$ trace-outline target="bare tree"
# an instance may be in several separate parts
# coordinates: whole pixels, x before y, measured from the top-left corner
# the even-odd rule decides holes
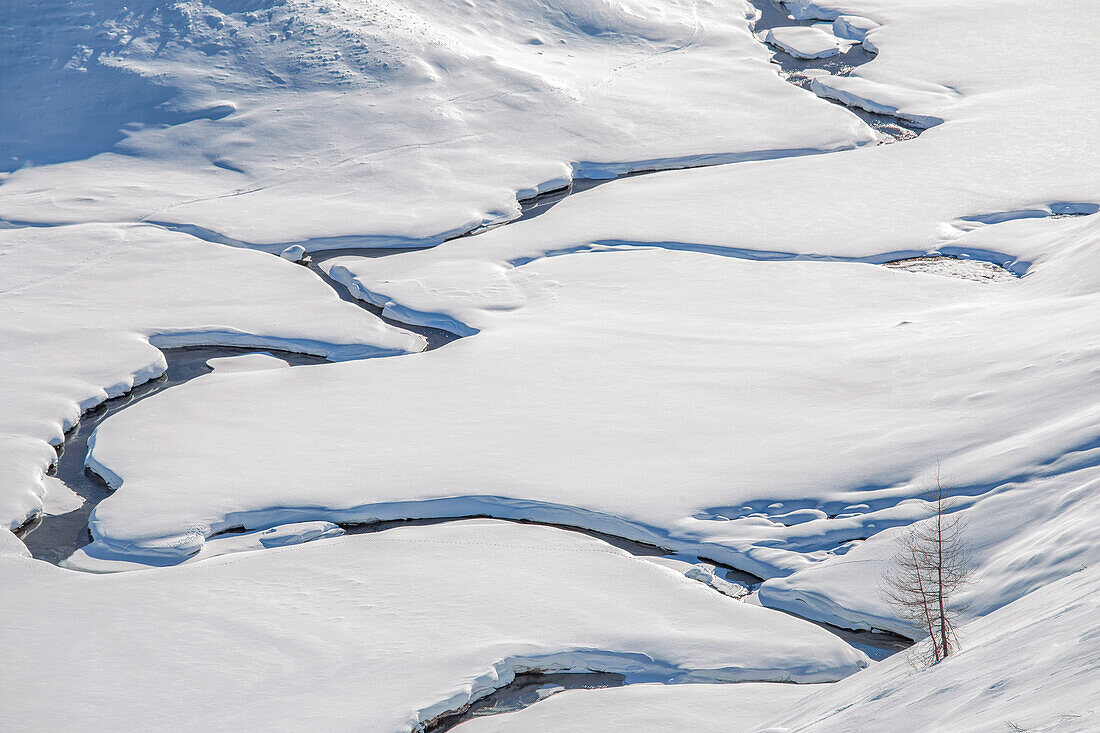
[[[971,571],[963,536],[964,524],[960,515],[952,513],[953,503],[937,469],[935,489],[930,500],[931,516],[909,527],[900,540],[900,547],[885,575],[882,594],[900,616],[926,632],[928,636],[925,662],[931,664],[948,657],[959,649],[954,627],[961,608],[956,599],[957,592],[970,581]]]

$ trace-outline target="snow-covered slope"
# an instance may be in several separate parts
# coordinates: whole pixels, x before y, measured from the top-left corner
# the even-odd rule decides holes
[[[637,685],[606,690],[563,692],[523,711],[473,720],[456,728],[463,733],[555,733],[559,731],[729,731],[751,733],[834,733],[838,731],[888,731],[1000,733],[1007,730],[1082,733],[1095,730],[1100,719],[1095,702],[1100,696],[1100,668],[1095,664],[1098,642],[1095,624],[1100,575],[1092,568],[1047,586],[961,629],[965,652],[929,669],[914,669],[904,653],[833,685],[808,687],[784,685]]]
[[[124,731],[218,729],[291,731],[301,729],[403,731],[508,682],[517,669],[607,670],[635,678],[689,681],[786,680],[808,682],[835,680],[865,666],[865,657],[829,633],[781,613],[745,605],[599,541],[558,529],[478,521],[446,526],[417,527],[214,559],[197,565],[108,576],[81,575],[18,557],[0,560],[5,590],[0,596],[0,646],[25,650],[31,634],[35,647],[16,664],[0,665],[6,717],[24,730],[103,729]],[[45,684],[51,689],[48,705],[41,694]]]
[[[626,733],[667,733],[673,731],[690,731],[694,733],[753,733],[776,717],[776,713],[819,691],[817,687],[787,685],[746,683],[737,685],[694,684],[690,685],[639,684],[602,690],[568,691],[553,696],[537,705],[517,712],[474,719],[455,728],[461,733],[604,733],[611,731]]]
[[[1068,471],[1049,477],[1005,483],[964,512],[966,547],[978,575],[959,597],[966,618],[981,617],[1059,579],[1095,565],[1100,561],[1100,530],[1094,521],[1100,510],[1100,469],[1094,447],[1058,461]],[[895,533],[889,530],[855,546],[848,552],[795,575],[766,581],[759,590],[759,598],[764,604],[846,627],[892,629],[911,637],[918,632],[899,621],[878,592],[878,584],[896,550]],[[1073,471],[1073,464],[1090,466]]]
[[[1047,586],[960,629],[965,651],[928,669],[914,670],[901,654],[841,683],[827,687],[797,704],[793,713],[780,712],[771,733],[901,730],[923,733],[954,731],[997,733],[1007,731],[1086,733],[1100,726],[1100,667],[1097,663],[1100,641],[1096,620],[1100,612],[1100,574],[1095,565]]]
[[[438,241],[441,236],[517,215],[515,199],[584,175],[851,147],[877,140],[853,115],[786,85],[767,65],[767,53],[748,31],[749,4],[642,0],[404,0],[176,0],[172,2],[93,0],[16,1],[0,10],[7,43],[0,44],[0,63],[13,72],[1,87],[0,164],[7,168],[0,218],[48,223],[146,220],[192,225],[256,245],[352,236],[357,244],[401,240]]]
[[[1094,1],[788,0],[792,15],[823,22],[792,30],[753,22],[763,5],[689,0],[15,0],[0,6],[0,484],[0,524],[13,527],[42,506],[43,473],[65,428],[86,408],[163,369],[158,344],[243,343],[321,353],[342,363],[256,370],[240,359],[106,419],[88,461],[118,489],[93,512],[94,545],[70,566],[102,570],[182,564],[99,578],[38,563],[0,526],[0,645],[15,651],[39,628],[42,649],[0,669],[6,715],[33,729],[222,727],[408,729],[529,666],[620,671],[631,681],[837,680],[787,711],[762,687],[751,724],[789,730],[1090,730],[1100,689],[1095,613],[1100,420],[1100,150],[1095,146],[1098,6]],[[847,626],[907,630],[876,592],[897,528],[919,518],[937,466],[964,517],[977,581],[966,593],[962,654],[915,674],[901,657],[855,673],[867,660],[826,633],[754,602]],[[582,525],[729,562],[768,578],[746,604],[574,533],[482,521],[347,537],[325,522],[476,514]],[[518,215],[516,200],[588,175],[724,163],[613,181],[569,198],[541,216],[402,256],[327,259],[327,274],[398,320],[441,327],[468,337],[423,354],[424,341],[340,301],[307,269],[259,252],[437,242]],[[598,708],[699,729],[719,721],[690,704],[713,688],[659,687],[566,695],[482,727],[564,728]],[[896,116],[915,128],[893,145],[841,105]],[[207,537],[240,526],[260,532]]]

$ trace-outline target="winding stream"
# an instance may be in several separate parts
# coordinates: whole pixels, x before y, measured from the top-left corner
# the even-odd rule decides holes
[[[66,433],[64,442],[58,448],[58,459],[50,473],[83,499],[83,506],[73,511],[59,515],[41,515],[16,531],[35,558],[58,564],[77,549],[92,541],[88,528],[89,515],[96,505],[112,493],[104,480],[83,465],[88,453],[88,440],[101,422],[112,415],[157,393],[213,371],[206,363],[209,359],[235,356],[262,351],[282,359],[292,365],[325,363],[324,357],[264,349],[213,346],[162,349],[168,364],[165,375],[137,386],[125,394],[108,400],[84,413],[76,424]]]
[[[41,514],[17,529],[15,533],[27,546],[34,558],[57,564],[92,541],[87,521],[95,506],[113,493],[104,480],[83,465],[88,453],[88,440],[101,422],[112,415],[162,391],[213,371],[206,363],[209,359],[242,355],[261,351],[280,358],[292,366],[325,363],[326,359],[319,356],[262,348],[203,346],[162,349],[168,365],[165,375],[135,387],[125,394],[108,400],[82,414],[78,422],[66,433],[64,442],[58,446],[58,460],[48,473],[59,479],[83,500],[83,506],[73,511],[58,515]],[[383,315],[381,308],[352,296],[346,288],[331,278],[319,265],[335,257],[350,256],[377,258],[420,250],[428,247],[405,247],[401,248],[344,248],[311,252],[304,264],[332,289],[343,300],[372,313],[390,325],[420,334],[428,340],[427,350],[438,348],[460,337],[445,330],[399,322]],[[615,179],[578,179],[569,186],[547,192],[521,202],[522,214],[515,222],[541,215],[568,196]]]
[[[814,75],[827,74],[838,76],[847,76],[857,67],[872,61],[877,54],[869,51],[860,43],[853,43],[849,48],[834,56],[815,59],[804,59],[795,57],[780,47],[762,41],[772,53],[772,61],[779,66],[780,72],[786,81],[809,91]],[[875,113],[825,97],[820,98],[843,107],[859,117],[870,127],[882,135],[886,143],[912,140],[926,129],[909,121],[888,115]],[[794,20],[777,0],[749,0],[761,15],[750,27],[759,39],[770,30],[788,27],[811,27],[828,21],[814,20]]]

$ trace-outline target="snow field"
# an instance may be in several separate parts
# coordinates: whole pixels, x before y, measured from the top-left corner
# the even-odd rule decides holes
[[[787,615],[738,603],[671,572],[574,532],[480,520],[433,527],[417,527],[217,558],[185,567],[103,576],[74,573],[25,559],[1,559],[7,592],[1,598],[5,649],[24,644],[29,628],[49,629],[20,664],[0,667],[8,715],[32,731],[71,727],[134,730],[233,727],[290,730],[316,725],[338,729],[370,722],[372,731],[405,731],[502,684],[522,668],[615,671],[632,677],[690,682],[764,680],[811,682],[835,680],[867,665],[865,657],[829,633]],[[57,704],[42,706],[38,694],[48,678]],[[94,659],[90,674],[57,674],[59,668],[83,668]]]
[[[518,216],[517,197],[561,186],[574,176],[605,177],[627,171],[739,160],[771,151],[846,149],[876,140],[857,119],[786,85],[767,65],[767,53],[747,29],[748,4],[714,5],[678,0],[488,1],[472,5],[429,1],[348,3],[317,0],[206,3],[190,0],[165,8],[145,0],[121,8],[104,0],[87,0],[88,17],[73,19],[68,1],[50,0],[25,17],[14,7],[0,17],[13,36],[0,59],[21,81],[5,88],[9,151],[0,218],[41,223],[142,220],[189,227],[278,252],[297,242],[307,247],[433,244],[448,236]],[[126,90],[101,120],[71,106],[90,85],[109,97]],[[85,118],[87,143],[73,147],[72,116]],[[38,92],[45,84],[60,91],[43,99]]]
[[[897,657],[753,723],[781,730],[1091,730],[1100,689],[1094,626],[1100,309],[1100,185],[1095,137],[1095,3],[787,2],[793,16],[831,21],[832,35],[881,53],[848,75],[815,75],[815,94],[931,126],[917,140],[888,146],[849,112],[782,81],[745,25],[751,8],[678,2],[340,3],[323,0],[111,5],[50,2],[0,9],[0,65],[15,72],[0,93],[0,288],[6,417],[0,417],[0,522],[13,527],[42,508],[62,512],[74,499],[41,473],[79,412],[162,371],[156,347],[211,342],[303,350],[341,360],[397,353],[408,357],[286,368],[250,355],[104,421],[88,462],[119,490],[93,514],[94,544],[69,563],[90,571],[186,564],[100,578],[30,562],[21,543],[0,527],[5,648],[25,647],[28,629],[45,629],[35,653],[0,670],[12,717],[35,727],[147,728],[362,725],[406,731],[529,668],[619,670],[635,681],[837,680],[866,664],[858,652],[807,624],[719,593],[570,533],[480,521],[344,539],[330,522],[483,513],[588,526],[734,564],[769,578],[753,600],[847,626],[903,629],[875,593],[894,529],[919,519],[938,463],[967,518],[979,583],[969,590],[963,654],[915,674]],[[225,243],[298,257],[312,249],[430,243],[517,216],[516,200],[588,175],[736,161],[731,165],[621,180],[571,198],[539,218],[404,256],[326,261],[331,275],[393,317],[471,336],[425,355],[421,339],[335,300],[306,269]],[[568,727],[616,704],[692,727],[719,722],[687,704],[709,688],[664,685],[558,696],[526,712],[468,725]],[[874,265],[926,254],[937,264],[916,275]],[[1023,278],[928,277],[990,271],[989,261]],[[754,694],[727,684],[720,698]],[[747,707],[773,704],[771,687]],[[96,675],[57,674],[67,664]]]
[[[164,372],[165,360],[155,347],[209,344],[265,346],[314,353],[336,360],[416,352],[425,347],[422,337],[387,325],[374,316],[342,301],[307,270],[259,253],[230,248],[148,226],[81,225],[68,227],[0,229],[0,309],[0,341],[6,358],[0,364],[0,390],[5,407],[0,416],[0,524],[13,529],[43,509],[43,472],[57,458],[53,448],[84,411]]]
[[[848,542],[922,517],[928,477],[940,460],[966,505],[1014,477],[1053,475],[1070,468],[1056,459],[1094,440],[1095,411],[1083,396],[1096,392],[1096,352],[1088,338],[1099,311],[1093,294],[1066,288],[1057,271],[1039,267],[1022,280],[987,283],[915,275],[867,265],[819,262],[757,262],[656,248],[563,255],[497,271],[493,284],[464,294],[470,305],[454,314],[480,330],[477,335],[415,358],[200,378],[129,409],[100,426],[89,461],[120,490],[93,512],[92,534],[111,551],[182,558],[199,550],[203,537],[236,525],[257,528],[310,519],[341,521],[485,513],[585,526],[720,560],[765,577],[789,575],[849,549]],[[1029,220],[1000,225],[1031,237],[1033,247],[1061,248],[1066,267],[1084,277],[1090,258],[1086,242],[1097,222],[1081,220]],[[264,408],[262,395],[275,392],[286,397]],[[435,459],[437,445],[450,446],[447,461]],[[304,421],[318,426],[306,436],[295,427]],[[151,455],[148,442],[172,446]]]

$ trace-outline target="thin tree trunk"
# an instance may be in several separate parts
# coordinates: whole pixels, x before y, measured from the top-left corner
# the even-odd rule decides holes
[[[922,612],[932,645],[933,657],[933,661],[939,661],[940,657],[940,651],[934,626],[934,620],[931,611],[931,607],[928,590],[924,586],[924,580],[921,575],[919,570],[920,564],[917,557],[917,553],[914,548],[911,553],[913,559],[914,565],[918,570],[915,576],[917,583]]]
[[[946,597],[947,593],[944,583],[943,575],[944,571],[944,508],[941,488],[940,498],[937,503],[936,531],[937,551],[937,597],[939,616],[940,645],[943,659],[950,655],[948,623],[946,604]]]

